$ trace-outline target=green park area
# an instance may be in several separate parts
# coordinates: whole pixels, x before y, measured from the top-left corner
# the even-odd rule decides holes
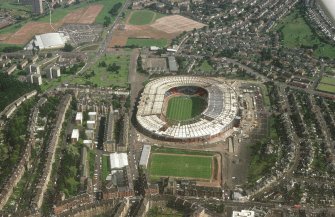
[[[135,10],[130,13],[129,24],[134,25],[145,25],[153,23],[156,19],[163,17],[165,15],[149,10]]]
[[[310,48],[314,50],[313,54],[317,57],[330,58],[335,58],[335,48],[331,45],[321,41],[318,35],[311,30],[310,26],[306,22],[300,11],[297,9],[292,12],[281,21],[275,29],[278,30],[282,33],[282,42],[285,47],[290,48],[297,48],[301,47]]]
[[[161,177],[165,177],[169,176],[176,177],[183,177],[187,178],[204,179],[209,180],[212,175],[212,165],[213,157],[204,155],[190,155],[180,154],[158,153],[151,153],[151,161],[149,170],[151,178],[154,179]]]
[[[89,85],[92,85],[100,87],[111,87],[126,88],[129,86],[128,81],[128,77],[130,56],[129,52],[125,51],[125,53],[119,55],[115,54],[106,55],[101,58],[88,70],[83,74],[79,76],[75,76],[69,83]]]
[[[169,120],[176,121],[181,121],[188,120],[201,114],[201,113],[206,107],[206,102],[203,98],[196,96],[188,97],[190,96],[177,96],[179,97],[174,97],[170,99],[169,98],[168,104],[167,113],[166,115]]]
[[[251,185],[255,184],[258,179],[259,179],[269,172],[270,172],[271,168],[275,165],[276,159],[276,154],[273,153],[271,154],[266,153],[266,151],[267,141],[261,141],[249,146],[251,153],[251,160],[249,168],[248,177],[248,181],[250,185]]]
[[[166,39],[156,39],[138,38],[129,38],[127,41],[126,47],[127,46],[142,47],[146,47],[155,46],[160,47],[162,48],[167,46],[168,42],[168,40]]]

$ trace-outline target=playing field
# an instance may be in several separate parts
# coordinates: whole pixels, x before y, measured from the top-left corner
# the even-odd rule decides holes
[[[185,155],[158,153],[153,153],[151,156],[150,170],[150,174],[152,178],[157,178],[167,176],[180,177],[191,178],[206,179],[210,179],[212,174],[212,160],[213,160],[212,156],[190,155]]]
[[[132,38],[128,38],[127,43],[126,45],[128,46],[145,47],[155,46],[160,47],[166,47],[168,42],[167,39],[150,39]]]
[[[130,17],[128,23],[132,25],[142,25],[151,24],[154,20],[163,16],[165,16],[164,15],[157,13],[153,11],[147,10],[138,10],[131,12]]]
[[[204,99],[200,97],[194,96],[195,97],[181,96],[177,96],[179,97],[174,97],[170,99],[169,98],[167,111],[166,115],[169,120],[181,121],[190,119],[202,113],[206,106],[206,103]]]

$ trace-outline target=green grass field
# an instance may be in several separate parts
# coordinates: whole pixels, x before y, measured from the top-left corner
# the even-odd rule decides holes
[[[320,82],[320,83],[332,85],[335,85],[335,78],[331,77],[329,77],[325,76],[324,78],[323,76]]]
[[[153,23],[155,20],[164,16],[166,16],[165,15],[149,10],[135,10],[129,15],[131,16],[128,22],[132,25],[145,25]]]
[[[168,43],[167,39],[147,39],[133,38],[129,38],[127,41],[126,47],[127,46],[145,47],[155,46],[160,47],[166,47]]]
[[[331,85],[325,84],[320,83],[317,88],[318,90],[331,93],[335,93],[335,85]]]
[[[208,156],[184,155],[174,155],[158,153],[153,153],[151,156],[150,170],[150,174],[153,179],[158,178],[162,176],[185,177],[191,178],[210,179],[212,174],[212,157]]]
[[[106,156],[102,155],[102,180],[106,180],[106,179],[108,175],[109,173],[110,175],[110,165],[109,156]]]
[[[202,113],[206,106],[206,103],[204,99],[200,97],[196,97],[178,96],[179,97],[174,97],[169,100],[168,103],[167,113],[166,115],[169,120],[182,121],[190,119]]]
[[[285,47],[290,48],[295,48],[304,46],[306,47],[310,47],[314,49],[314,54],[316,57],[320,57],[335,58],[335,48],[331,45],[320,41],[319,36],[312,32],[312,31],[300,13],[299,10],[295,10],[281,21],[275,29],[281,31],[283,38],[282,42]]]

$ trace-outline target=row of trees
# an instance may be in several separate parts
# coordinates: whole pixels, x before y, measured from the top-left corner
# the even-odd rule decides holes
[[[5,74],[0,70],[0,111],[2,111],[5,107],[18,98],[26,93],[38,88],[38,87],[28,83],[22,82],[12,77]]]
[[[106,16],[104,17],[104,21],[103,26],[106,27],[110,25],[112,20],[111,17],[113,17],[117,16],[119,10],[122,6],[122,3],[118,2],[120,3],[115,4],[110,10],[109,12],[110,16]]]

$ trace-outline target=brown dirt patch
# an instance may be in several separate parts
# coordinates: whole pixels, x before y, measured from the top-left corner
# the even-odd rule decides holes
[[[167,16],[156,20],[151,26],[152,27],[171,34],[174,33],[180,33],[184,31],[190,31],[194,29],[198,29],[204,27],[205,25],[196,21],[190,19],[179,15],[173,15],[171,16]]]
[[[74,24],[72,23],[77,23],[85,12],[86,10],[85,8],[81,8],[76,10],[68,14],[63,18],[61,22],[64,23],[69,23]]]
[[[0,37],[0,42],[4,41],[5,40],[13,34],[7,33],[9,34],[1,34]]]
[[[119,25],[113,33],[112,39],[109,45],[109,49],[116,46],[125,46],[127,42],[128,38],[143,38],[162,39],[162,38],[170,40],[174,38],[184,31],[190,31],[196,28],[201,28],[206,25],[201,23],[197,22],[185,17],[177,15],[169,16],[157,19],[153,24],[147,25],[138,26],[132,25]]]
[[[49,24],[50,23],[33,22],[29,22],[22,27],[16,32],[11,35],[8,38],[0,42],[11,44],[16,44],[23,45],[27,43],[32,39],[34,35],[46,33],[54,31]],[[56,30],[59,26],[59,24],[55,24],[54,27]]]
[[[114,31],[111,42],[110,41],[109,47],[121,46],[125,46],[127,42],[128,38],[146,38],[159,39],[164,38],[170,40],[176,37],[178,34],[175,33],[171,34],[164,32],[154,28],[149,25],[138,26],[128,25],[122,25],[122,28],[121,26]]]
[[[103,8],[103,6],[101,5],[91,5],[90,7],[78,9],[70,13],[66,16],[64,17],[63,22],[64,23],[86,24],[90,24],[94,23],[96,18],[100,12]]]

